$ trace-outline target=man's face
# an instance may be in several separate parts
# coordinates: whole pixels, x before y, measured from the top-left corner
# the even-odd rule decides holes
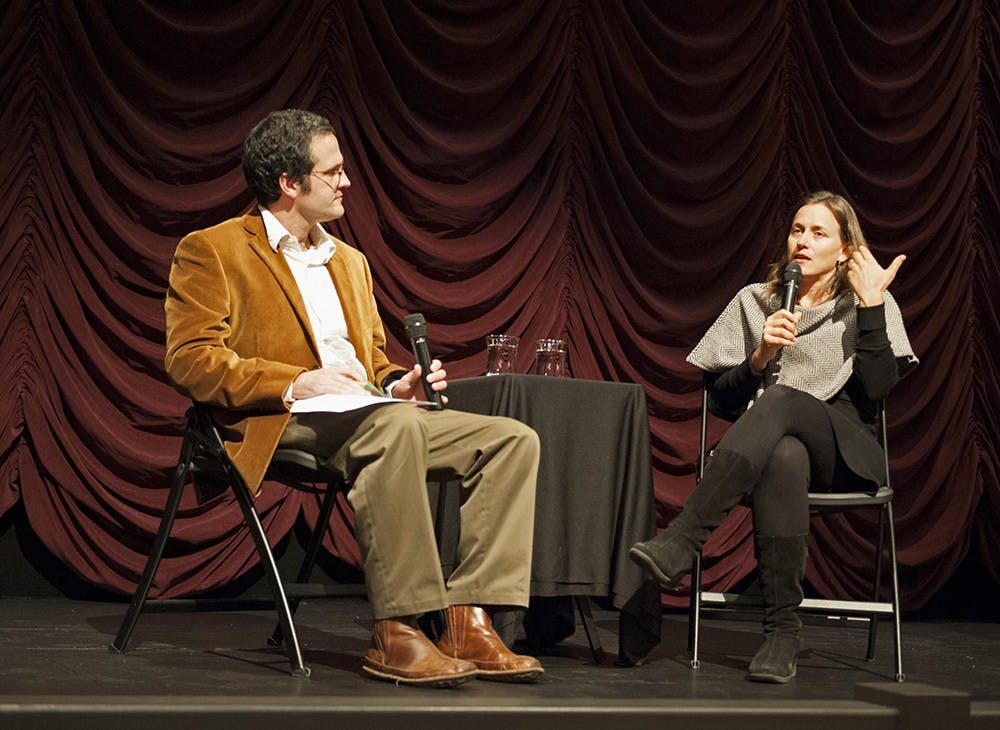
[[[343,191],[351,185],[344,168],[344,161],[337,138],[331,132],[315,135],[310,146],[313,166],[305,185],[298,186],[298,194],[294,201],[293,207],[310,225],[340,218],[346,213],[343,204]]]

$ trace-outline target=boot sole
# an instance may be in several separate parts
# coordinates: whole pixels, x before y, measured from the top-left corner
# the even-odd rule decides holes
[[[392,673],[389,669],[376,668],[366,664],[361,667],[363,672],[377,679],[398,684],[421,686],[436,688],[447,688],[460,685],[477,676],[479,672],[474,670],[460,674],[414,678]]]
[[[653,558],[645,552],[638,546],[634,546],[629,551],[628,555],[630,559],[655,577],[664,586],[671,589],[676,589],[679,585],[683,575],[672,577],[668,576],[660,570]]]
[[[544,668],[538,668],[527,670],[489,671],[479,670],[477,674],[477,679],[488,681],[512,683],[530,683],[538,681],[544,673]]]
[[[755,674],[748,673],[746,676],[746,680],[754,682],[777,684],[784,684],[788,682],[796,676],[795,671],[791,675]]]

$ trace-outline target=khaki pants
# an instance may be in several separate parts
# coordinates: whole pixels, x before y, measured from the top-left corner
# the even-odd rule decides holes
[[[324,465],[341,473],[350,481],[348,500],[355,512],[355,531],[362,557],[366,584],[375,619],[411,615],[459,604],[527,606],[529,587],[539,446],[536,433],[514,419],[476,415],[453,410],[429,411],[401,402],[373,408],[345,413],[310,413],[294,415],[281,438],[280,446],[300,448],[318,456]],[[446,582],[441,573],[426,487],[426,480],[462,480],[460,536],[456,566]]]

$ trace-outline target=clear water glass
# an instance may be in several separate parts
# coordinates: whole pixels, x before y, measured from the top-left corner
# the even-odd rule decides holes
[[[537,342],[535,363],[532,370],[532,374],[554,377],[565,377],[567,373],[566,353],[567,353],[566,341],[561,339],[539,339]]]
[[[487,362],[485,374],[488,376],[514,372],[514,366],[519,340],[517,336],[502,334],[491,334],[486,337],[487,349]]]

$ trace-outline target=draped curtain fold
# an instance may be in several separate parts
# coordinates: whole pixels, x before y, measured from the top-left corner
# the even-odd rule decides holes
[[[848,0],[689,3],[567,0],[391,2],[324,0],[197,3],[13,0],[0,17],[0,256],[0,375],[9,386],[0,406],[0,516],[20,502],[42,543],[84,579],[100,587],[130,594],[145,561],[178,451],[185,403],[163,375],[163,297],[173,249],[183,234],[245,210],[252,203],[239,170],[239,146],[252,125],[272,109],[294,106],[325,113],[337,127],[352,183],[336,233],[368,255],[393,358],[408,359],[401,321],[407,312],[423,311],[434,347],[453,378],[481,373],[486,333],[520,334],[519,370],[529,369],[534,338],[567,338],[573,376],[641,383],[648,394],[658,521],[665,525],[693,487],[701,375],[684,358],[738,288],[761,277],[783,245],[790,208],[805,191],[829,187],[852,198],[878,258],[908,257],[893,287],[922,365],[889,398],[891,461],[905,607],[918,608],[946,583],[970,551],[1000,580],[998,309],[991,288],[1000,278],[998,0],[915,1],[905,8]],[[167,596],[211,590],[243,574],[256,560],[234,501],[224,497],[204,505],[185,502],[154,593]],[[815,527],[808,579],[820,593],[863,591],[875,524],[865,516],[839,516]],[[708,543],[704,583],[725,590],[753,569],[750,517],[739,510]],[[315,499],[268,484],[258,505],[275,542],[300,518],[316,520]],[[348,509],[342,504],[325,548],[357,565]]]

